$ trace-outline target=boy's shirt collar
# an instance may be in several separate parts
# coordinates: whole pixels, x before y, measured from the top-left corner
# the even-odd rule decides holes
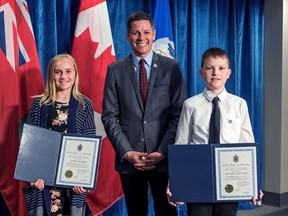
[[[202,94],[203,94],[206,99],[211,102],[214,98],[214,97],[218,96],[218,97],[220,101],[224,101],[224,100],[228,94],[227,90],[224,88],[222,92],[218,95],[215,95],[212,93],[205,87]]]

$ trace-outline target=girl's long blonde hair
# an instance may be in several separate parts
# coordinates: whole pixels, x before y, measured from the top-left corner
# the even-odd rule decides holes
[[[73,65],[75,72],[75,81],[72,87],[72,94],[76,100],[82,103],[83,109],[84,107],[83,95],[79,92],[78,86],[79,84],[79,74],[76,62],[74,58],[71,55],[67,54],[59,54],[52,58],[49,63],[47,70],[47,79],[46,83],[45,90],[41,95],[33,96],[36,97],[40,97],[40,106],[45,105],[53,104],[55,102],[56,94],[56,86],[54,80],[54,73],[56,66],[57,62],[65,58],[69,60],[73,63]]]

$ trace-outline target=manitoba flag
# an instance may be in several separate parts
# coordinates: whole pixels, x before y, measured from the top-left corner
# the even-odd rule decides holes
[[[95,191],[90,191],[87,195],[87,202],[89,207],[94,215],[98,215],[104,211],[120,198],[123,194],[119,175],[114,169],[115,152],[105,133],[101,120],[103,94],[107,68],[108,65],[116,60],[115,56],[108,12],[106,2],[105,0],[81,0],[80,3],[72,49],[72,56],[76,59],[79,71],[79,76],[80,80],[79,85],[80,91],[91,99],[94,107],[94,113],[96,124],[96,133],[103,138],[97,182]]]
[[[0,0],[0,114],[0,191],[12,215],[26,215],[26,209],[21,188],[26,183],[17,181],[13,178],[19,145],[19,136],[18,129],[21,121],[27,114],[32,101],[31,96],[44,92],[43,79],[41,73],[32,26],[27,4],[25,0]]]

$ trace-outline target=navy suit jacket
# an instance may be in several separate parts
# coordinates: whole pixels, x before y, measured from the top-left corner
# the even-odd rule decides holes
[[[109,65],[106,78],[104,93],[102,121],[104,125],[106,133],[116,152],[115,169],[122,173],[132,173],[137,171],[132,164],[121,158],[129,151],[149,152],[148,153],[157,151],[167,156],[167,145],[174,144],[178,122],[181,113],[182,105],[187,96],[186,88],[179,64],[176,60],[161,56],[155,53],[153,53],[147,99],[145,109],[142,103],[139,84],[133,64],[132,55]],[[156,165],[156,170],[163,172],[167,172],[167,158]]]

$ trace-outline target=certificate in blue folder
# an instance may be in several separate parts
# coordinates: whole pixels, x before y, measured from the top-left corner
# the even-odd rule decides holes
[[[34,125],[24,124],[21,139],[14,176],[15,179],[31,182],[35,182],[39,178],[44,179],[45,185],[52,186],[66,187],[81,186],[87,189],[95,189],[100,155],[101,141],[101,137],[97,136],[88,136],[77,134],[62,133],[35,126]]]
[[[258,192],[257,169],[257,143],[238,143],[236,144],[219,144],[171,145],[168,146],[169,180],[169,186],[172,193],[171,201],[177,202],[184,201],[182,202],[200,203],[231,202],[247,200],[251,200],[252,197],[257,197]]]

